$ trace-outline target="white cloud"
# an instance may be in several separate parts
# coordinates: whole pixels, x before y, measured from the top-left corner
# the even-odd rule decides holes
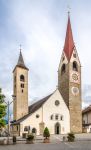
[[[5,24],[3,27],[2,34],[0,37],[1,52],[2,60],[0,60],[0,66],[1,79],[0,83],[8,99],[11,99],[12,89],[12,71],[17,62],[19,51],[19,44],[22,44],[22,52],[24,57],[25,63],[30,70],[29,73],[29,100],[37,99],[42,97],[52,92],[56,88],[57,82],[57,73],[59,62],[61,56],[62,50],[64,43],[65,34],[67,18],[66,11],[66,5],[63,0],[59,1],[54,0],[50,0],[50,2],[46,0],[41,1],[39,0],[25,0],[27,1],[22,0],[18,1],[19,0],[13,1],[9,0],[8,4],[4,1],[4,8],[7,14],[6,17]],[[91,47],[90,42],[91,28],[90,30],[91,22],[90,16],[91,12],[88,6],[88,4],[84,4],[82,9],[81,2],[78,7],[78,2],[72,2],[71,6],[73,7],[72,10],[71,19],[74,38],[79,56],[81,60],[82,66],[82,86],[84,90],[85,84],[91,84],[91,79],[90,75],[91,73],[91,64],[90,57],[91,59],[90,51]],[[90,95],[86,89],[86,94],[83,99],[87,98]],[[88,11],[84,11],[85,7]],[[86,101],[84,101],[84,102],[86,106]],[[4,18],[3,19],[4,22]]]

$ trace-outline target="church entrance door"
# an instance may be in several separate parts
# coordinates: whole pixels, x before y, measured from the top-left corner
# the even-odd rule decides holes
[[[61,126],[60,128],[60,123],[57,122],[55,125],[55,134],[60,134],[60,130]]]

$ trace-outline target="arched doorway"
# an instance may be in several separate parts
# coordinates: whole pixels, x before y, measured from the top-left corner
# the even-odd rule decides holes
[[[58,121],[55,125],[55,134],[60,134],[61,130],[60,122],[59,124]]]

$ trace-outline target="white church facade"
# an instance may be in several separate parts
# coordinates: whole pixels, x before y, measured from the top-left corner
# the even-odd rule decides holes
[[[66,134],[70,132],[79,133],[83,132],[82,131],[82,112],[81,103],[82,105],[81,96],[81,65],[73,39],[72,30],[71,28],[70,17],[68,13],[68,20],[66,34],[64,47],[63,51],[58,70],[58,89],[56,89],[53,93],[49,95],[29,106],[28,105],[28,70],[29,70],[25,65],[21,51],[20,50],[20,54],[17,65],[15,67],[13,73],[13,87],[14,95],[16,95],[16,98],[14,102],[13,108],[13,112],[14,120],[11,124],[11,131],[15,134],[22,136],[23,133],[27,133],[30,130],[31,133],[34,128],[36,130],[36,134],[39,135],[43,134],[44,128],[48,127],[50,134]]]
[[[34,127],[36,130],[37,135],[43,134],[44,127],[48,127],[51,134],[64,134],[70,132],[70,118],[69,111],[59,91],[57,89],[55,92],[41,100],[35,103],[29,107],[30,111],[30,113],[26,116],[15,122],[16,123],[13,123],[18,125],[18,130],[20,130],[20,134],[22,137],[22,133],[27,133],[28,126],[30,129],[30,132]],[[17,131],[17,126],[15,130]]]

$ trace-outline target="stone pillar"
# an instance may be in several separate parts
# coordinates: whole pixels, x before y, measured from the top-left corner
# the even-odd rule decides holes
[[[45,123],[43,122],[42,121],[39,125],[40,136],[41,134],[42,136],[44,131],[45,125]]]

